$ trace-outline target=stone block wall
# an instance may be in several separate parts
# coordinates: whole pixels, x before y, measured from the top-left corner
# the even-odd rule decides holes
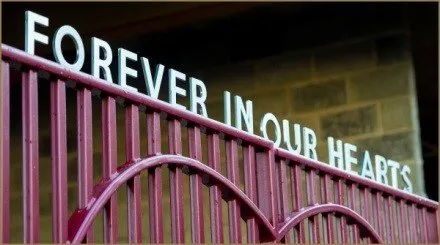
[[[416,99],[415,83],[409,45],[409,36],[404,32],[397,31],[335,43],[307,50],[295,51],[207,70],[200,72],[200,78],[208,85],[208,116],[223,122],[223,91],[228,90],[234,95],[239,95],[245,100],[252,100],[254,105],[254,133],[261,135],[257,126],[264,113],[271,112],[280,120],[287,119],[293,123],[299,123],[314,130],[318,139],[318,160],[328,163],[327,136],[358,146],[357,154],[367,150],[372,154],[378,154],[407,165],[411,168],[410,178],[413,185],[413,192],[424,196],[423,173]],[[399,185],[400,190],[404,187]]]

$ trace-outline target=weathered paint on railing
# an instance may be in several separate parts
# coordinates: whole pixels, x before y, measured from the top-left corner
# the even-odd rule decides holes
[[[39,204],[38,119],[37,72],[44,71],[50,74],[52,173],[52,238],[55,243],[76,242],[93,242],[93,231],[91,225],[100,211],[104,214],[103,241],[107,243],[117,242],[120,233],[117,229],[119,208],[116,198],[116,191],[123,186],[127,188],[127,236],[130,243],[148,242],[161,244],[165,241],[164,236],[170,236],[173,243],[183,243],[185,239],[185,230],[190,229],[192,243],[210,242],[217,243],[225,242],[221,202],[226,201],[228,208],[228,241],[233,243],[248,242],[315,242],[328,243],[391,242],[395,243],[438,242],[437,203],[369,180],[316,161],[274,147],[272,142],[209,119],[172,106],[141,94],[128,92],[112,84],[83,73],[66,69],[55,63],[2,44],[1,119],[2,127],[1,172],[2,196],[2,242],[10,242],[10,215],[9,211],[10,163],[9,130],[10,126],[9,77],[10,61],[22,64],[23,168],[23,215],[24,242],[39,242]],[[75,81],[77,98],[78,202],[76,211],[67,214],[66,113],[66,81]],[[92,160],[92,88],[103,92],[101,97],[102,177],[99,183],[93,183]],[[125,164],[117,166],[116,98],[124,98],[125,114]],[[166,183],[170,188],[171,234],[164,234],[162,195],[163,187]],[[184,174],[190,175],[190,216],[191,227],[185,227],[183,207],[184,203],[182,182]],[[146,158],[141,159],[139,120],[146,120],[148,153]],[[148,200],[149,241],[142,241],[142,199]],[[161,114],[166,114],[168,143],[168,149],[161,149]],[[225,177],[220,172],[220,144],[224,142],[227,167]],[[148,193],[141,193],[140,174],[143,170],[148,173]],[[204,203],[202,198],[204,185],[209,187],[209,203]],[[182,145],[182,128],[186,128],[188,135],[188,145]],[[162,177],[165,163],[169,172],[169,184],[164,182]],[[201,137],[207,135],[207,156],[203,157],[203,145]],[[210,209],[209,225],[204,223],[204,209]],[[244,181],[239,178],[239,158],[242,159]],[[182,147],[188,147],[189,157],[182,156]],[[146,115],[139,116],[140,107],[146,107]],[[241,222],[246,222],[246,234],[242,233]],[[209,238],[204,235],[208,225],[211,233]],[[240,183],[244,183],[244,190],[240,189]]]

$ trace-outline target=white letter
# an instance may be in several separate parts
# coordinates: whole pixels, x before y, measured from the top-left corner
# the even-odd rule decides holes
[[[387,166],[386,159],[383,157],[379,155],[375,155],[375,162],[376,176],[376,180],[381,183],[388,185],[387,172]]]
[[[202,115],[206,117],[208,117],[205,102],[207,98],[207,91],[205,85],[202,81],[192,77],[190,77],[190,110],[195,113],[199,114],[197,108],[197,104],[201,105],[200,106],[200,115]],[[198,91],[197,87],[201,88],[200,89],[200,96],[199,98],[197,90]]]
[[[406,186],[404,189],[404,190],[409,192],[412,193],[413,191],[412,184],[408,176],[411,172],[410,168],[406,165],[404,165],[400,173],[404,182],[405,182]]]
[[[304,156],[311,159],[318,160],[316,149],[317,142],[315,133],[313,130],[306,127],[303,127],[303,131],[304,147]]]
[[[336,143],[336,151],[334,148],[334,138],[332,137],[328,137],[328,147],[329,165],[330,165],[334,167],[336,166],[335,162],[337,162],[337,167],[341,169],[344,169],[343,150],[342,142],[341,140],[337,140]]]
[[[224,116],[225,124],[231,126],[231,107],[230,96],[230,92],[226,91],[224,91]]]
[[[361,176],[364,177],[368,177],[373,180],[375,180],[373,169],[370,156],[369,151],[365,151],[364,156],[363,154],[362,165]]]
[[[53,45],[53,49],[56,61],[62,65],[68,68],[73,70],[80,71],[84,63],[85,55],[84,46],[81,38],[79,34],[72,26],[64,25],[57,30],[54,37]],[[68,63],[65,59],[62,53],[61,43],[64,36],[70,36],[74,42],[76,50],[77,60],[72,64]]]
[[[271,113],[266,113],[263,117],[260,124],[260,130],[262,133],[264,138],[270,140],[267,134],[267,124],[269,120],[272,121],[275,127],[275,137],[274,146],[278,148],[281,142],[281,131],[280,126],[276,117]]]
[[[347,143],[345,143],[344,146],[344,155],[346,171],[347,171],[354,174],[359,174],[355,171],[352,171],[351,168],[351,164],[357,164],[358,163],[356,158],[352,157],[351,152],[355,152],[357,151],[357,147],[354,145]]]
[[[186,80],[186,76],[185,74],[180,72],[173,69],[169,69],[169,98],[170,104],[174,105],[179,108],[182,109],[186,109],[186,107],[177,103],[176,95],[178,94],[184,97],[186,96],[186,90],[176,86],[176,83],[177,79],[185,81]]]
[[[43,26],[48,27],[49,23],[49,19],[46,17],[35,13],[30,11],[26,11],[25,14],[25,51],[30,54],[34,55],[35,49],[35,41],[42,43],[47,45],[49,42],[48,36],[44,35],[45,34],[37,33],[35,30],[35,24],[37,23]]]
[[[299,154],[301,150],[301,136],[300,125],[298,124],[294,124],[294,131],[295,137],[294,144],[295,148],[292,148],[290,140],[290,136],[289,121],[287,120],[283,120],[283,135],[284,143],[286,144],[287,148],[290,152],[294,152]]]
[[[387,161],[388,167],[391,167],[391,184],[394,188],[398,188],[398,184],[397,171],[400,167],[400,165],[399,163],[392,160],[389,160]]]
[[[104,72],[104,79],[109,82],[113,83],[111,72],[109,66],[111,64],[112,60],[112,51],[110,45],[105,41],[95,37],[92,37],[91,43],[92,61],[91,71],[92,75],[98,78],[100,78],[100,68],[103,68]],[[105,49],[104,50],[104,59],[101,59],[100,52],[101,48]]]
[[[119,47],[118,52],[118,84],[127,90],[138,91],[136,88],[127,85],[126,81],[127,75],[136,79],[138,74],[137,71],[131,68],[127,67],[126,63],[128,59],[133,61],[137,61],[137,54]]]
[[[161,63],[156,66],[156,75],[154,80],[153,80],[150,67],[149,61],[146,57],[141,57],[141,61],[144,75],[144,80],[146,81],[147,93],[149,96],[155,99],[158,99],[160,89],[162,81],[164,71],[164,67]]]
[[[253,105],[252,101],[248,100],[246,102],[246,108],[245,110],[244,105],[241,97],[236,95],[235,97],[234,95],[235,107],[235,127],[239,129],[239,130],[243,130],[242,127],[242,116],[244,120],[246,125],[247,131],[252,134],[254,133],[253,124]]]

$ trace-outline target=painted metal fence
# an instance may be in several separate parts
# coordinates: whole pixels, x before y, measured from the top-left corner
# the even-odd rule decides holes
[[[9,190],[11,177],[10,168],[10,110],[21,110],[22,120],[23,242],[28,243],[39,242],[39,176],[38,109],[38,72],[44,71],[50,74],[52,181],[52,228],[52,239],[54,243],[64,243],[93,242],[94,236],[91,225],[99,213],[103,213],[103,241],[109,243],[118,242],[116,191],[122,187],[127,187],[128,235],[129,243],[164,243],[164,236],[170,236],[173,243],[183,243],[189,228],[192,243],[241,243],[276,242],[367,243],[438,243],[437,203],[342,171],[322,163],[305,158],[274,147],[272,142],[189,112],[177,109],[168,104],[137,93],[130,93],[117,86],[83,73],[68,70],[55,63],[2,44],[1,118],[2,132],[1,166],[2,196],[1,222],[2,242],[10,242],[10,220],[15,218],[10,212]],[[76,113],[77,120],[78,208],[72,213],[68,213],[67,202],[66,117],[66,89],[75,89],[77,98]],[[92,176],[93,149],[92,144],[92,88],[101,91],[102,173],[101,181],[94,183]],[[125,163],[116,163],[116,99],[124,99],[125,121]],[[21,63],[22,108],[12,108],[10,104],[10,75],[11,63]],[[171,234],[164,234],[162,195],[163,185],[169,185],[170,193]],[[139,144],[140,138],[139,120],[146,120],[147,130],[148,153],[146,157],[141,157]],[[189,175],[190,203],[184,204],[182,178]],[[160,123],[167,122],[168,149],[162,149]],[[140,174],[143,170],[148,173],[148,193],[141,193]],[[149,225],[149,240],[142,241],[142,219],[148,217]],[[190,227],[185,227],[183,205],[190,205]],[[223,176],[220,169],[221,151],[225,152],[227,171]],[[222,202],[228,203],[228,221],[223,220]],[[209,203],[203,202],[202,191],[205,187],[209,189]],[[148,200],[149,210],[141,210],[141,199]],[[205,224],[203,214],[205,208],[209,208],[209,223]],[[169,170],[169,183],[163,183],[162,174]],[[228,237],[224,237],[223,222],[228,222]],[[182,130],[187,130],[188,139],[186,143],[182,140]],[[203,147],[207,147],[207,161],[202,161]],[[66,87],[66,81],[75,81],[76,87]],[[242,164],[244,180],[240,180],[239,165]],[[188,157],[181,154],[184,147],[189,151]],[[205,237],[205,229],[209,229],[211,237]],[[244,222],[246,234],[242,234],[241,226]],[[206,145],[202,145],[202,137],[207,138]]]

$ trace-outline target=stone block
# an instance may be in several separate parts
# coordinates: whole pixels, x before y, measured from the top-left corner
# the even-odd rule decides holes
[[[288,95],[287,91],[283,89],[274,90],[249,96],[250,97],[241,97],[245,100],[246,99],[252,100],[253,102],[254,117],[258,119],[268,112],[272,112],[279,119],[286,116],[288,112]]]
[[[417,109],[412,107],[410,102],[410,97],[398,97],[400,98],[387,99],[380,102],[381,106],[382,126],[385,131],[388,130],[407,127],[413,127],[412,120],[412,112]]]
[[[254,88],[254,67],[252,63],[239,63],[237,64],[232,64],[225,66],[213,69],[207,70],[202,72],[199,78],[204,82],[207,88],[208,97],[217,98],[222,98],[224,90],[230,91],[233,95],[238,94],[240,95],[252,93]]]
[[[217,121],[223,122],[224,120],[224,104],[223,100],[219,100],[211,102],[210,102],[206,104],[207,109],[208,117]]]
[[[78,166],[78,162],[77,157],[72,157],[68,159],[67,164],[67,174],[68,182],[72,183],[77,182]],[[94,161],[94,166],[100,164],[100,162],[96,163],[98,162]],[[100,158],[98,159],[101,159],[101,156],[99,156]]]
[[[10,204],[10,211],[12,217],[12,214],[21,216],[23,211],[23,202],[22,192],[20,189],[20,192],[11,193]],[[22,223],[22,220],[20,220],[20,223]],[[18,195],[19,194],[21,195]]]
[[[41,135],[40,133],[39,138],[39,152],[41,156],[45,156],[50,157],[51,155],[51,135],[49,134],[45,134]]]
[[[402,95],[409,94],[409,75],[410,67],[407,65],[400,65],[387,68],[381,68],[370,72],[360,73],[349,78],[348,94],[351,101],[364,101],[373,100],[391,97],[397,95]]]
[[[326,140],[322,140],[317,142],[317,148],[318,160],[325,163],[326,164],[328,164],[329,160],[328,157],[328,149],[327,142]]]
[[[337,106],[341,105],[346,103],[347,98],[345,85],[345,81],[341,79],[336,80],[332,80],[328,82],[310,85],[302,87],[292,89],[292,101],[293,111],[298,113],[305,112]]]
[[[371,40],[367,40],[365,41],[361,41],[349,43],[343,43],[331,46],[316,50],[314,55],[315,59],[315,70],[317,76],[323,76],[332,75],[349,72],[356,70],[374,66],[375,64],[373,53],[373,45]]]
[[[410,131],[411,132],[405,132],[386,135],[359,140],[356,141],[356,145],[359,147],[358,152],[361,150],[369,150],[371,154],[378,154],[388,159],[399,161],[411,159],[414,157],[414,133]]]
[[[39,209],[40,215],[47,215],[47,216],[51,215],[52,209],[52,195],[51,184],[41,184],[40,182],[39,199]],[[69,204],[69,200],[68,198],[68,202]],[[41,178],[40,181],[42,180]]]
[[[378,127],[377,122],[377,111],[375,105],[370,105],[358,108],[331,114],[321,117],[321,136],[325,139],[330,136],[337,138],[345,137],[349,136],[360,135],[376,131]]]
[[[298,123],[302,126],[304,126],[310,128],[315,131],[316,134],[318,134],[319,130],[319,119],[317,115],[312,115],[314,114],[303,116],[295,114],[294,114],[288,118],[290,120],[291,124]],[[319,137],[319,135],[316,136]]]
[[[77,183],[71,184],[73,183],[68,183],[68,212],[71,213],[77,208],[78,208],[78,188]],[[97,183],[97,180],[96,182],[93,183]]]
[[[263,89],[269,86],[279,86],[290,85],[300,81],[308,80],[311,76],[311,58],[312,56],[310,52],[296,52],[282,55],[279,55],[266,58],[260,60],[255,63],[255,78],[257,89]]]
[[[39,243],[51,243],[52,241],[52,231],[50,227],[52,227],[52,220],[51,216],[41,216],[39,222]]]

